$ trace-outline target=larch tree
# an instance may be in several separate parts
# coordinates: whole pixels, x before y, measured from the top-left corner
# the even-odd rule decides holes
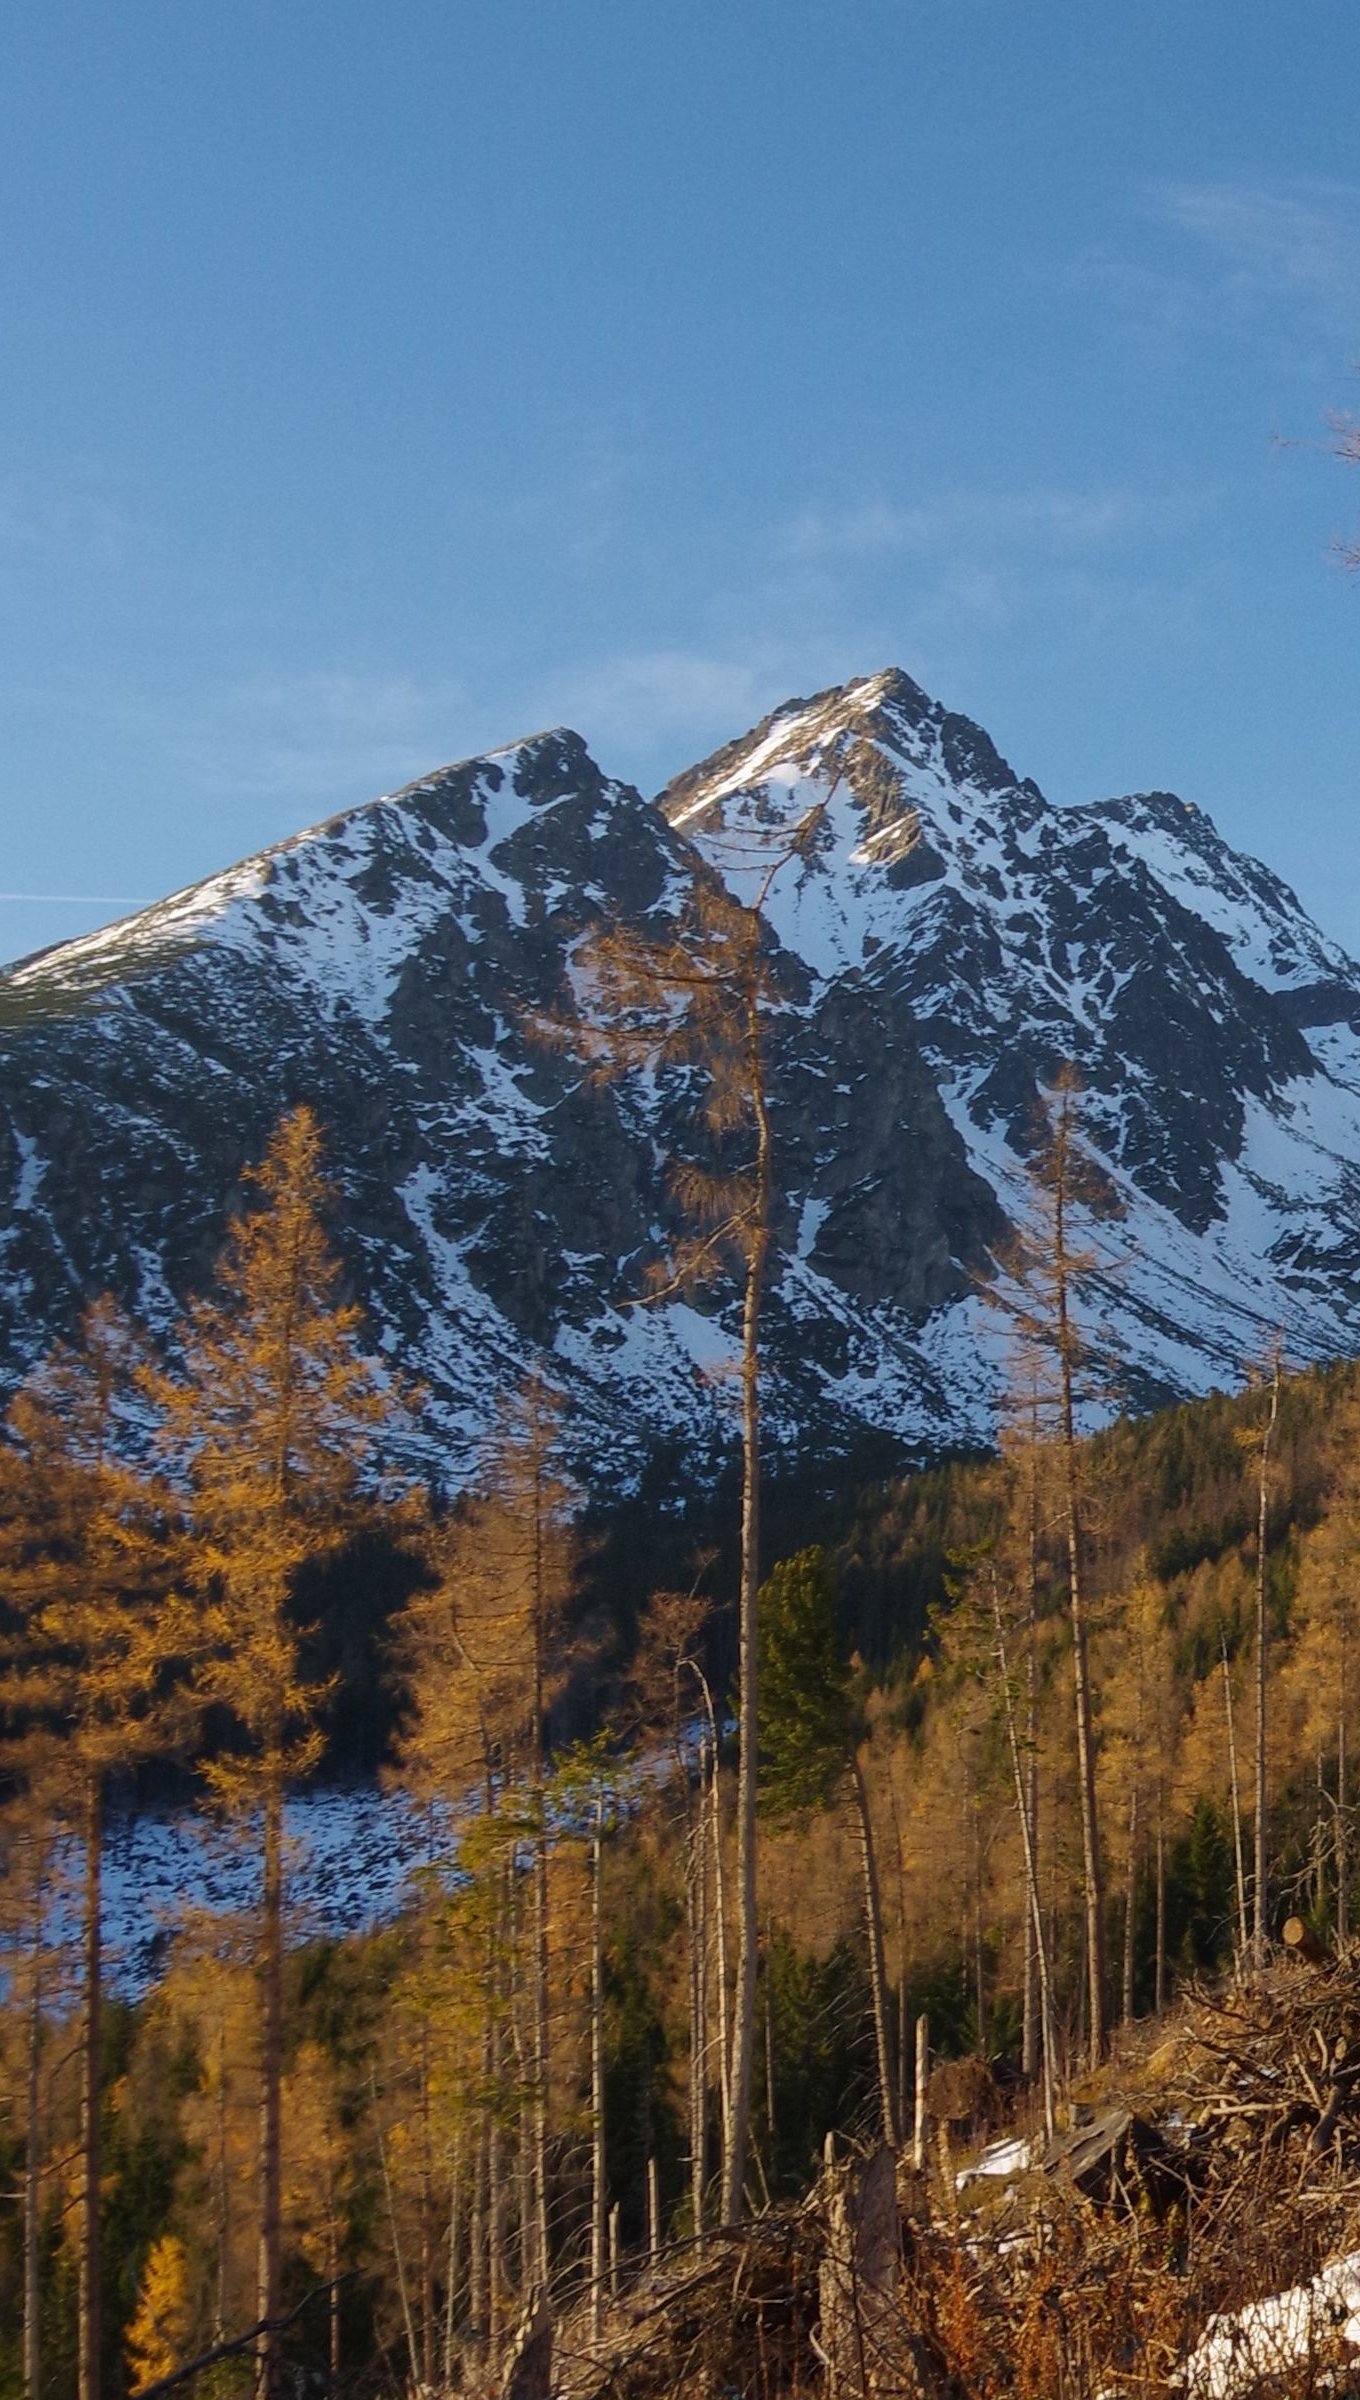
[[[515,1793],[516,1838],[528,1841],[532,1862],[530,2005],[531,2072],[526,2079],[526,2132],[532,2195],[526,2234],[529,2281],[546,2285],[551,2265],[549,2208],[550,1988],[548,1719],[571,1663],[564,1631],[579,1575],[580,1541],[572,1526],[580,1498],[561,1466],[559,1417],[555,1398],[536,1377],[505,1407],[482,1456],[478,1491],[460,1512],[428,1528],[426,1581],[409,1598],[394,1627],[394,1660],[405,1707],[398,1748],[398,1772],[406,1785],[447,1812],[479,1791],[489,1812],[504,1810],[508,1793]]]
[[[1270,1349],[1263,1376],[1265,1403],[1258,1435],[1245,1438],[1255,1449],[1257,1520],[1256,1531],[1255,1598],[1256,1661],[1255,1686],[1254,1857],[1252,1907],[1252,1962],[1257,1975],[1265,1970],[1268,1939],[1268,1755],[1268,1682],[1269,1660],[1268,1553],[1272,1453],[1279,1415],[1283,1345],[1278,1338]]]
[[[604,930],[580,948],[574,962],[578,1010],[556,1038],[573,1044],[604,1074],[650,1073],[669,1067],[697,1076],[703,1092],[702,1114],[720,1165],[692,1159],[671,1161],[670,1187],[688,1228],[651,1280],[651,1297],[660,1299],[738,1270],[742,1287],[741,1384],[742,1491],[738,1611],[737,1962],[724,2128],[722,2215],[728,2225],[742,2215],[755,2060],[759,1927],[757,1879],[757,1598],[760,1580],[761,1328],[770,1254],[775,1165],[769,1093],[769,1029],[783,1001],[764,915],[776,876],[793,860],[807,861],[825,811],[822,802],[789,829],[733,859],[751,889],[748,901],[736,898],[710,873],[695,880],[675,928],[656,937]]]
[[[0,1703],[13,1730],[6,1747],[8,1770],[53,1802],[81,1842],[82,1886],[79,1912],[82,1985],[78,2378],[80,2400],[98,2400],[101,2380],[101,2111],[104,1811],[109,1780],[169,1744],[169,1671],[186,1646],[187,1616],[170,1592],[162,1513],[153,1486],[128,1460],[141,1356],[136,1334],[107,1297],[87,1308],[77,1343],[58,1345],[15,1398],[0,1459],[0,1551],[10,1623],[0,1656]]]
[[[228,1712],[239,1738],[203,1762],[208,1789],[224,1810],[258,1825],[261,1878],[258,1970],[261,2064],[257,2386],[263,2400],[274,2400],[281,2378],[281,2103],[283,2062],[284,1800],[288,1786],[313,1771],[324,1747],[319,1715],[330,1687],[307,1678],[305,1629],[296,1622],[291,1601],[301,1568],[340,1545],[356,1522],[361,1476],[381,1427],[401,1411],[400,1398],[360,1347],[360,1311],[340,1300],[341,1270],[323,1225],[334,1197],[324,1172],[321,1130],[304,1106],[282,1118],[262,1163],[245,1178],[255,1203],[238,1214],[218,1266],[216,1295],[193,1305],[178,1334],[179,1370],[156,1379],[167,1457],[189,1487],[202,1654],[194,1684],[199,1703]]]
[[[1090,1342],[1080,1320],[1081,1291],[1100,1264],[1092,1250],[1077,1243],[1074,1221],[1078,1208],[1101,1196],[1100,1179],[1079,1137],[1079,1082],[1071,1069],[1063,1069],[1046,1099],[1041,1136],[1032,1163],[1033,1213],[1024,1235],[1020,1297],[1010,1311],[1022,1344],[1048,1365],[1046,1399],[1055,1443],[1066,1568],[1083,1869],[1088,2047],[1093,2064],[1103,2056],[1106,2030],[1104,1880],[1096,1784],[1097,1728],[1091,1676],[1088,1536],[1077,1418],[1080,1389],[1090,1361]]]

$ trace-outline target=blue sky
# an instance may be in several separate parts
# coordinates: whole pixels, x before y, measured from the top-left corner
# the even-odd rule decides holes
[[[782,699],[896,662],[988,730],[1060,802],[1155,785],[1178,789],[1293,881],[1322,923],[1360,952],[1360,856],[1353,835],[1360,719],[1360,588],[1329,547],[1360,528],[1360,475],[1327,455],[1327,412],[1360,406],[1360,12],[1351,1],[1194,0],[1071,0],[357,0],[16,0],[0,38],[0,889],[69,898],[0,900],[0,957],[85,929],[432,765],[566,718],[610,768],[653,788]]]

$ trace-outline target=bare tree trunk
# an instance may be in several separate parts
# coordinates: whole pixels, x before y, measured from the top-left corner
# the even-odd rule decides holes
[[[1031,1798],[1037,1796],[1026,1790],[1019,1748],[999,1588],[994,1572],[991,1586],[997,1647],[1025,1872],[1029,1924],[1039,1982],[1040,2054],[1042,2066],[1045,2127],[1048,2140],[1053,2139],[1056,2123],[1055,2110],[1053,2040],[1053,2006],[1038,1867],[1036,1828],[1030,1813]],[[1029,1707],[1035,1706],[1031,1682]]]
[[[1157,1799],[1156,1846],[1155,1974],[1154,1993],[1156,2013],[1160,2016],[1164,2011],[1166,2000],[1166,1890],[1164,1800],[1161,1780],[1159,1775]]]
[[[445,2391],[451,2390],[453,2385],[454,2343],[459,2256],[460,2212],[462,2177],[462,2128],[454,2134],[450,2179],[450,2202],[446,2276],[443,2375]]]
[[[975,1784],[971,1788],[972,1845],[973,1859],[973,1920],[978,2052],[985,2055],[987,2045],[987,2031],[985,1985],[985,1940],[980,1788]]]
[[[880,2101],[884,2139],[894,2148],[900,2140],[893,2070],[881,1899],[868,1790],[857,1753],[850,1759],[859,1833]]]
[[[926,2162],[927,2090],[929,2070],[929,2018],[923,2013],[917,2016],[915,2031],[915,2077],[913,2163],[917,2173],[924,2172]]]
[[[93,1770],[87,1784],[84,1825],[84,2019],[82,2031],[81,2112],[81,2236],[78,2283],[78,2400],[99,2400],[101,2376],[101,2243],[102,1905],[103,1794],[100,1774]]]
[[[42,1964],[44,1883],[40,1874],[35,1891],[31,1986],[29,1996],[26,2071],[26,2116],[23,2199],[23,2371],[26,2400],[40,2400],[41,2372],[41,2301],[39,2271],[41,2156],[40,2070],[42,2035]]]
[[[1122,2021],[1126,2027],[1134,2021],[1134,1973],[1135,1957],[1137,1849],[1139,1802],[1139,1789],[1136,1778],[1130,1796],[1129,1821],[1129,1860],[1125,1898],[1122,1982]]]
[[[339,2400],[341,2377],[341,2341],[340,2288],[337,2226],[333,2214],[328,2222],[328,2389],[331,2400]]]
[[[400,2303],[407,2346],[411,2386],[418,2387],[420,2379],[419,2356],[403,2250],[397,2218],[386,2143],[378,2106],[375,2075],[371,2072],[369,2078],[380,2163]]]
[[[900,1955],[900,1969],[897,1987],[898,2040],[897,2053],[897,2099],[899,2134],[904,2141],[909,2120],[908,2093],[909,2059],[908,2027],[909,2019],[908,1999],[905,1864],[900,1815],[896,1787],[889,1770],[889,1788],[893,1817]]]
[[[215,2339],[219,2342],[226,2340],[228,2263],[230,2256],[230,2188],[228,2166],[228,2139],[226,2022],[224,2016],[218,2027],[217,2097],[216,2224],[217,2250],[215,2286]]]
[[[602,1912],[602,1871],[604,1804],[602,1795],[596,1802],[595,1828],[591,1848],[591,2001],[590,2032],[592,2132],[591,2201],[591,2331],[597,2342],[601,2336],[606,2267],[607,2217],[605,2138],[605,2086]]]
[[[1069,1288],[1071,1267],[1066,1228],[1071,1122],[1070,1093],[1062,1091],[1055,1149],[1053,1269],[1057,1304],[1065,1513],[1085,1896],[1087,1976],[1087,2045],[1091,2064],[1099,2063],[1105,2048],[1103,1883],[1096,1795],[1094,1718],[1089,1673],[1086,1611],[1083,1582],[1083,1546],[1074,1403],[1075,1330],[1071,1321]]]
[[[713,1861],[717,2024],[721,2129],[724,2161],[730,2144],[731,2106],[730,1979],[727,1914],[723,1855],[720,1764],[715,1715],[710,1699],[711,1757],[710,1813]]]
[[[1034,1396],[1029,1448],[1029,1503],[1027,1533],[1026,1770],[1023,1794],[1017,1790],[1017,1805],[1028,1831],[1027,1851],[1032,1861],[1037,1859],[1039,1811],[1038,1570],[1040,1524],[1039,1520],[1037,1392]],[[1046,2013],[1041,1991],[1042,1914],[1038,1902],[1037,1869],[1026,1871],[1032,1896],[1027,1914],[1024,1959],[1022,2071],[1031,2084],[1038,2070],[1042,2033],[1041,2016]]]
[[[532,1767],[535,1789],[536,1822],[533,1867],[534,2020],[533,2167],[533,2232],[527,2248],[526,2296],[534,2285],[546,2290],[549,2275],[548,2156],[550,2061],[550,1983],[548,1831],[544,1801],[545,1749],[545,1684],[547,1633],[547,1599],[544,1557],[542,1416],[542,1390],[536,1378],[533,1391],[534,1489],[534,1621]]]
[[[473,2345],[480,2353],[486,2345],[488,2272],[487,2251],[487,2189],[489,2174],[489,2112],[483,2109],[477,2126],[472,2171],[472,2185],[469,2218],[468,2303],[468,2330]],[[490,2042],[489,2023],[483,2039],[483,2070],[489,2081]]]
[[[763,2016],[766,2126],[770,2169],[772,2174],[776,2131],[771,1974],[773,1950],[773,1926],[767,1922],[766,1957]]]
[[[419,2235],[421,2302],[421,2374],[426,2385],[432,2388],[434,2380],[435,2338],[434,2285],[435,2281],[431,2167],[429,2018],[421,2018],[419,2101],[420,2105],[421,2147],[419,2189]]]
[[[1256,1623],[1257,1645],[1256,1680],[1255,1837],[1252,1946],[1254,1967],[1259,1975],[1265,1968],[1267,1937],[1267,1826],[1266,1822],[1268,1617],[1267,1602],[1267,1541],[1269,1496],[1268,1469],[1273,1437],[1278,1418],[1280,1383],[1280,1347],[1277,1341],[1272,1356],[1269,1410],[1261,1441],[1258,1493],[1258,1528],[1256,1590]]]
[[[686,1901],[689,1943],[689,2148],[691,2208],[695,2241],[700,2257],[704,2250],[704,2217],[707,2180],[707,2053],[705,1801],[701,1778],[686,1842]]]
[[[488,2141],[487,2292],[487,2329],[490,2354],[493,2360],[498,2356],[508,2299],[508,2269],[506,2253],[507,2208],[504,2132],[494,2105],[490,2117]],[[503,2061],[503,2031],[498,2019],[493,2025],[492,2056],[493,2090],[501,2089]]]
[[[750,1092],[758,1129],[755,1194],[749,1238],[743,1325],[742,1384],[743,1473],[739,1639],[739,1745],[737,1810],[738,1958],[732,2045],[730,2108],[723,2178],[723,2219],[730,2226],[742,2216],[753,2074],[758,1951],[757,1832],[757,1614],[760,1520],[760,1319],[769,1240],[771,1132],[764,1088],[756,968],[761,925],[757,914],[751,924],[752,959],[746,998]]]
[[[1338,1717],[1338,1750],[1335,1854],[1336,1870],[1336,1925],[1338,1944],[1344,1944],[1349,1938],[1348,1820],[1347,1809],[1347,1730],[1345,1676],[1345,1662],[1343,1655],[1341,1700]]]
[[[283,1962],[282,1890],[282,1782],[277,1766],[271,1763],[266,1773],[263,1809],[263,1881],[260,1963],[261,2079],[260,2108],[260,2206],[257,2293],[257,2317],[262,2329],[256,2345],[256,2400],[275,2400],[281,2388],[280,2285],[281,2213],[282,1966]]]
[[[1248,1947],[1248,1931],[1246,1889],[1239,1782],[1232,1687],[1225,1634],[1221,1634],[1221,1654],[1224,1685],[1227,1738],[1233,1818],[1238,1928],[1238,1950],[1239,1968],[1245,1964]]]

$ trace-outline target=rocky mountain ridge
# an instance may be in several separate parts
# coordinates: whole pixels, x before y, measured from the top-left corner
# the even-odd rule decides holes
[[[1320,933],[1274,874],[1231,851],[1200,812],[1163,793],[1058,810],[1010,770],[981,730],[891,672],[786,707],[649,801],[601,772],[576,734],[556,730],[421,779],[107,930],[19,963],[0,978],[0,1363],[11,1382],[95,1289],[114,1288],[161,1333],[210,1274],[239,1176],[283,1107],[306,1098],[325,1122],[343,1205],[337,1234],[376,1344],[424,1380],[434,1449],[460,1475],[501,1391],[538,1362],[568,1395],[581,1456],[605,1476],[630,1476],[658,1443],[710,1461],[732,1434],[736,1293],[637,1305],[675,1221],[663,1167],[692,1101],[680,1077],[603,1088],[533,1027],[570,1000],[572,951],[602,921],[656,931],[674,918],[693,877],[722,877],[741,895],[784,831],[816,811],[810,853],[776,875],[767,906],[784,1003],[770,1029],[779,1201],[768,1322],[772,1443],[842,1449],[871,1428],[922,1454],[989,1435],[1000,1367],[993,1313],[980,1300],[1024,1211],[1037,1089],[1069,1057],[1086,1084],[1083,1119],[1113,1194],[1090,1294],[1134,1402],[1231,1383],[1277,1325],[1299,1357],[1352,1350],[1360,1323],[1360,968]]]

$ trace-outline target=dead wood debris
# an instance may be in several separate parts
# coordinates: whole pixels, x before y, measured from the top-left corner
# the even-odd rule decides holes
[[[1185,2392],[1188,2366],[1210,2321],[1316,2277],[1327,2261],[1360,2247],[1360,1957],[1309,1962],[1294,1954],[1249,1987],[1194,1991],[1144,2059],[1115,2069],[1049,2149],[1015,2140],[1016,2172],[957,2188],[913,2174],[889,2153],[831,2157],[804,2203],[771,2209],[748,2225],[669,2252],[610,2301],[600,2342],[590,2341],[588,2307],[574,2306],[553,2327],[553,2400],[814,2400],[992,2400],[995,2394],[1126,2397]],[[1360,2353],[1341,2327],[1283,2392],[1360,2392]],[[523,2342],[525,2383],[512,2400],[539,2400],[546,2358],[541,2315]]]

